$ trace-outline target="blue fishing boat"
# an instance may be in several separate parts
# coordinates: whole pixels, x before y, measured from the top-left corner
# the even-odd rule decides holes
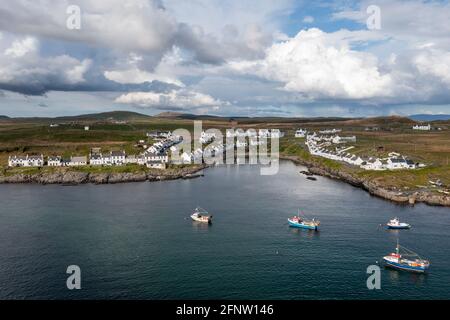
[[[383,257],[384,262],[386,267],[412,272],[422,273],[426,272],[430,265],[429,261],[421,258],[417,254],[410,250],[400,246],[397,241],[396,253],[392,253],[387,256]]]
[[[288,223],[290,227],[300,228],[312,230],[318,230],[319,224],[320,226],[320,221],[319,221],[315,219],[309,220],[303,217],[302,216],[301,218],[299,214],[295,216],[288,218]]]

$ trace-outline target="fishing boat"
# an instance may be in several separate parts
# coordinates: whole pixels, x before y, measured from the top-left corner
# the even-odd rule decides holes
[[[208,215],[210,214],[205,210],[197,206],[191,216],[192,220],[199,222],[206,223],[210,224],[212,221],[212,215]]]
[[[411,227],[411,225],[407,223],[401,222],[397,217],[393,219],[392,219],[386,224],[389,230],[390,229],[410,229]]]
[[[382,257],[386,267],[389,267],[405,271],[422,273],[426,272],[430,265],[429,261],[421,258],[419,255],[408,249],[400,246],[397,240],[397,245],[395,253],[390,253],[388,256]]]
[[[290,227],[300,228],[314,230],[318,230],[319,224],[320,226],[320,221],[317,220],[313,218],[312,220],[307,219],[303,217],[302,217],[298,214],[299,215],[288,218],[288,223]]]
[[[318,179],[316,178],[311,176],[307,176],[306,180],[307,179],[310,180],[315,181]]]

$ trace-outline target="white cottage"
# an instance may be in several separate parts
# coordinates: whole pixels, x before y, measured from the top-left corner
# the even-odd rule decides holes
[[[126,156],[126,155],[125,151],[111,151],[110,156],[112,165],[121,165],[125,164]]]
[[[59,156],[49,156],[47,160],[47,165],[52,167],[61,166],[62,166],[62,158]]]

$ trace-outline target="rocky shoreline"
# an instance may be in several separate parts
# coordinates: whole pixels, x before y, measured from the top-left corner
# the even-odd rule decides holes
[[[9,183],[14,184],[28,183],[45,184],[52,184],[73,185],[90,183],[97,184],[108,184],[130,182],[159,181],[181,179],[191,179],[202,175],[197,173],[207,167],[206,164],[189,168],[183,168],[179,170],[155,172],[155,171],[148,172],[124,173],[111,172],[105,173],[93,173],[77,171],[68,169],[55,172],[47,172],[31,174],[0,175],[0,184],[5,184]]]
[[[420,202],[430,205],[439,206],[445,206],[450,207],[450,196],[432,194],[432,193],[421,191],[417,191],[406,193],[387,189],[370,181],[355,177],[348,173],[317,165],[294,156],[282,156],[281,159],[293,161],[294,163],[306,166],[311,173],[318,175],[323,176],[342,181],[363,189],[375,196],[398,203],[409,204],[413,205]]]

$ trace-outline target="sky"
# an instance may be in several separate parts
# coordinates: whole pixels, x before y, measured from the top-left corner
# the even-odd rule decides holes
[[[127,110],[152,115],[166,111],[229,116],[275,116],[298,117],[333,116],[348,117],[450,113],[450,5],[448,1],[400,0],[360,1],[240,0],[5,0],[0,2],[0,115],[15,116],[61,116],[121,110]]]

